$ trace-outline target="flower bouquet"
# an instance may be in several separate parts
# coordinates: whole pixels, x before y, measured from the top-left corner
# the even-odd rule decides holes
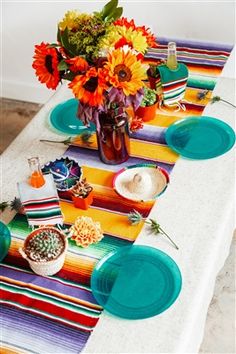
[[[128,127],[129,121],[127,117],[126,108],[131,105],[135,111],[142,101],[144,81],[147,77],[146,73],[148,68],[144,65],[142,60],[145,53],[149,47],[156,47],[155,36],[144,26],[136,26],[133,20],[121,17],[123,9],[118,6],[118,0],[111,0],[101,11],[90,14],[73,11],[68,11],[58,25],[57,43],[42,43],[35,46],[35,51],[33,67],[40,82],[45,84],[49,89],[56,89],[61,80],[70,80],[69,87],[73,92],[74,96],[79,100],[78,115],[85,125],[89,125],[91,121],[96,124],[97,130],[98,147],[100,152],[100,158],[106,163],[121,163],[129,157],[129,140]]]

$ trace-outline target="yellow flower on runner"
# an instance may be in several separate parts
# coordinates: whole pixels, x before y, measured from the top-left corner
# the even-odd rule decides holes
[[[87,247],[91,244],[99,242],[103,237],[103,231],[101,230],[101,226],[99,222],[94,222],[91,217],[81,216],[76,219],[74,224],[70,229],[71,235],[71,239],[75,241],[77,245],[83,247]]]

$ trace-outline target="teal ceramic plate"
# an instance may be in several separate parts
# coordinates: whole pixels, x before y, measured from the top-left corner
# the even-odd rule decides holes
[[[11,235],[9,230],[5,224],[0,221],[0,261],[2,261],[4,259],[8,252],[9,246],[10,248],[11,239]]]
[[[90,128],[85,127],[83,123],[77,116],[78,105],[79,103],[77,99],[71,99],[57,105],[51,112],[49,116],[49,122],[53,128],[60,132],[70,136],[77,135],[81,134],[85,132],[95,132],[95,125],[91,124]]]
[[[91,286],[93,294],[99,304],[112,314],[123,318],[134,319],[139,319],[151,317],[161,313],[171,306],[178,296],[181,289],[182,281],[180,270],[174,261],[165,253],[152,247],[136,245],[123,247],[117,251],[110,253],[98,262],[92,274],[91,281]]]
[[[193,116],[180,120],[169,127],[166,132],[165,137],[167,143],[171,149],[183,156],[192,159],[210,159],[222,155],[231,149],[235,142],[235,134],[233,130],[229,125],[218,119],[206,116],[196,117]]]

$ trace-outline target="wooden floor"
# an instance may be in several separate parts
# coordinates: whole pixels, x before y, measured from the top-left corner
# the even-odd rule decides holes
[[[15,138],[19,133],[28,123],[34,116],[42,106],[36,103],[32,103],[15,100],[5,98],[1,98],[0,123],[0,155]]]

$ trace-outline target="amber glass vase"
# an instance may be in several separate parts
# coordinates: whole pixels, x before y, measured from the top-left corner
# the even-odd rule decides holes
[[[116,116],[112,110],[107,112],[101,112],[99,115],[99,125],[97,128],[97,138],[99,155],[102,162],[113,165],[120,164],[125,161],[129,158],[130,148],[129,130],[128,117],[126,112]]]

